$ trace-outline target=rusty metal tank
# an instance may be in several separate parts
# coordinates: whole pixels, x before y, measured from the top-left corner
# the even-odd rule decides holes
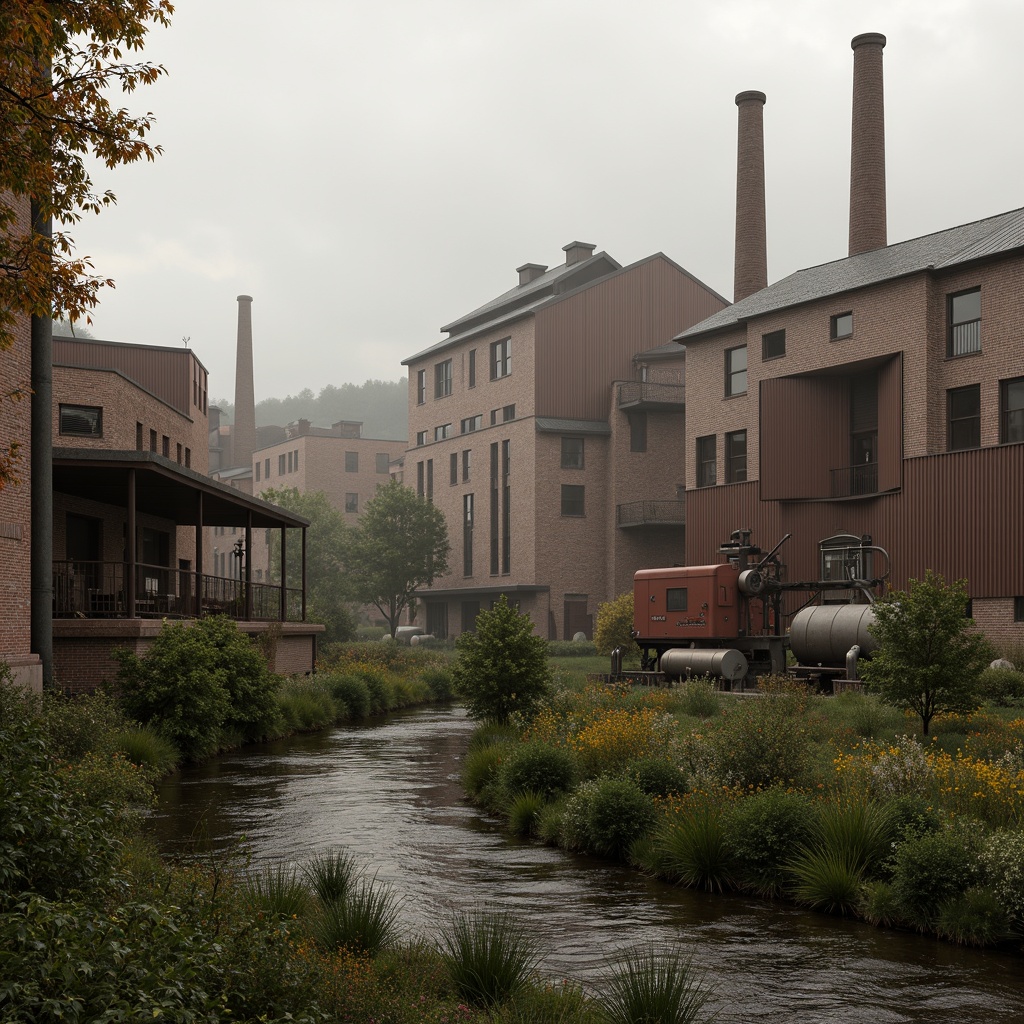
[[[869,656],[878,646],[868,627],[876,621],[872,606],[867,604],[843,604],[805,607],[794,616],[790,631],[791,647],[800,664],[844,667],[847,653],[853,646],[859,645],[861,657]]]
[[[677,678],[690,675],[697,676],[717,676],[730,681],[736,681],[744,678],[748,670],[747,658],[740,651],[733,649],[708,649],[672,648],[663,653],[659,662],[660,671],[670,678]]]

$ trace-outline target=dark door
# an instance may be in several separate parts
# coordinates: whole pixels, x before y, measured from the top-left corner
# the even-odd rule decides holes
[[[66,520],[66,575],[62,581],[58,581],[56,599],[60,605],[70,602],[70,612],[92,612],[98,595],[102,589],[103,574],[102,555],[102,523],[99,519],[68,513]]]

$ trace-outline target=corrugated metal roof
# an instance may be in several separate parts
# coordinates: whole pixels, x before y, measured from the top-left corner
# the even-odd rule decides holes
[[[977,259],[1011,251],[1024,246],[1024,208],[999,215],[796,272],[726,308],[677,336],[675,340],[690,340],[738,325],[753,317],[930,269],[947,269]]]
[[[575,419],[564,419],[545,417],[535,417],[536,431],[544,432],[601,435],[610,435],[611,431],[609,424],[604,421],[598,421]]]

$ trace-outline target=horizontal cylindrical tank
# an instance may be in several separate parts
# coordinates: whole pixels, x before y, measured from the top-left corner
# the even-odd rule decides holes
[[[666,651],[661,655],[659,666],[662,673],[671,678],[682,677],[688,675],[701,675],[719,676],[730,681],[736,681],[744,678],[747,674],[748,664],[746,657],[740,652],[734,649],[709,649],[673,648]]]
[[[801,664],[816,665],[845,666],[848,651],[855,645],[859,645],[861,656],[869,656],[877,647],[877,642],[867,628],[876,621],[872,605],[860,604],[815,606],[804,608],[794,616],[790,631],[790,641],[793,652]]]

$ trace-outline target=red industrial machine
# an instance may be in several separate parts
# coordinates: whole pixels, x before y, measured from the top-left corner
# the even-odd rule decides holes
[[[838,579],[787,582],[778,551],[791,535],[787,534],[766,554],[750,543],[750,530],[737,530],[719,549],[725,560],[720,564],[640,570],[634,574],[634,638],[642,653],[641,670],[671,679],[694,675],[712,675],[731,687],[755,686],[758,675],[785,673],[788,648],[816,675],[856,677],[856,658],[870,653],[875,644],[867,628],[873,621],[873,591],[883,583],[889,572],[889,555],[866,536],[858,543],[830,550],[831,565],[843,567]],[[786,612],[782,595],[799,591],[812,592],[799,609]],[[817,604],[824,593],[843,591],[854,599],[838,604]],[[865,579],[864,569],[882,562],[885,572]]]

